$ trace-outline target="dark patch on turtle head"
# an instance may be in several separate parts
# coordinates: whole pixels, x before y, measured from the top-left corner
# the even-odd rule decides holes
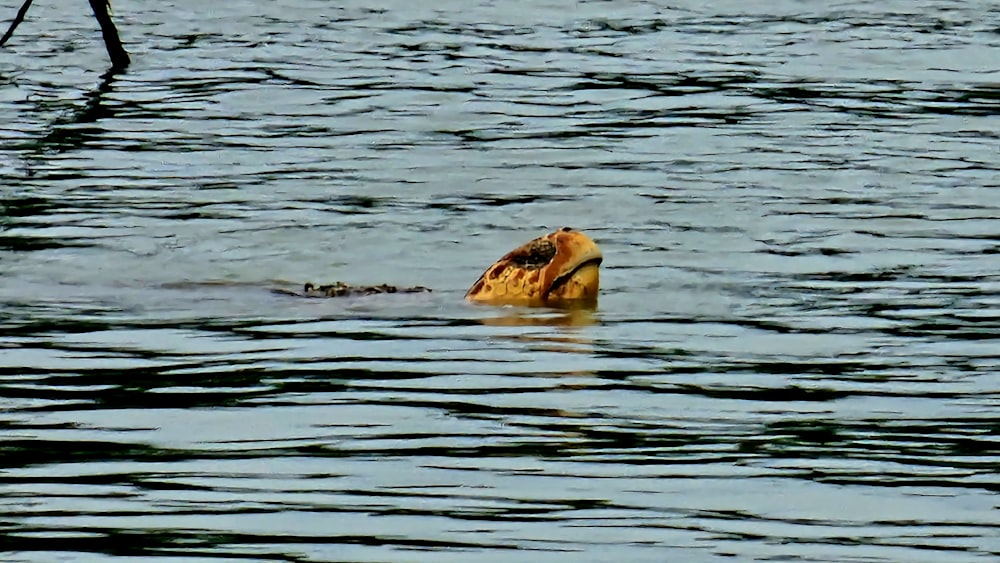
[[[471,294],[477,294],[482,290],[485,283],[485,282],[481,277],[468,293]]]
[[[510,261],[513,266],[529,269],[539,269],[544,267],[552,261],[556,254],[557,250],[555,245],[548,240],[536,240],[531,244],[527,250],[510,257]]]

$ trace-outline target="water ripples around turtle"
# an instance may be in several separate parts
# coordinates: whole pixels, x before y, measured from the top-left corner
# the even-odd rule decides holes
[[[137,1],[117,6],[116,20],[134,61],[126,73],[98,76],[106,60],[85,2],[39,3],[0,56],[0,547],[10,561],[101,560],[124,556],[177,560],[318,561],[663,561],[994,561],[997,557],[1000,369],[1000,137],[999,12],[988,3],[939,1],[723,3],[409,3],[245,2],[209,7],[186,0],[171,4]],[[480,307],[463,303],[462,294],[488,264],[515,246],[564,225],[585,230],[604,251],[601,298],[596,312]],[[271,293],[276,286],[338,282],[432,287],[433,293],[305,300]]]

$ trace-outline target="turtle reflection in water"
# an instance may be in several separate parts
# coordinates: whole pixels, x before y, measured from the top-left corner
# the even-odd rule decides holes
[[[586,235],[567,226],[554,232],[535,239],[511,251],[488,268],[466,293],[465,298],[472,302],[496,305],[567,307],[592,307],[596,305],[599,286],[599,267],[603,258],[598,246]],[[340,282],[327,285],[306,284],[301,292],[278,291],[288,294],[305,297],[335,297],[362,296],[389,293],[413,293],[430,292],[424,286],[402,287],[387,285],[355,286]]]

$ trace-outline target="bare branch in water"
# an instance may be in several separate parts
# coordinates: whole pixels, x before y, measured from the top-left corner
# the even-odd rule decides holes
[[[10,27],[0,40],[0,46],[3,46],[12,35],[14,31],[23,20],[26,13],[32,2],[32,0],[25,0],[24,4],[22,5],[17,14]]]
[[[112,63],[112,71],[126,68],[130,63],[130,58],[122,43],[110,13],[110,0],[89,0],[92,10],[100,25],[106,48]],[[3,46],[12,35],[14,31],[23,20],[32,0],[25,0],[7,31],[0,40],[0,46]]]
[[[110,10],[110,0],[88,0],[100,25],[106,48],[112,63],[112,69],[123,69],[130,64],[130,58],[122,43],[115,25],[111,17]]]

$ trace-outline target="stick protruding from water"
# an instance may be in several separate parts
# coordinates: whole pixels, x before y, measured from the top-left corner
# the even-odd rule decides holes
[[[130,58],[122,43],[115,25],[111,17],[110,0],[88,0],[100,25],[106,48],[112,63],[112,71],[121,70],[127,67],[130,63]],[[19,24],[23,21],[27,11],[33,0],[25,0],[7,31],[0,39],[0,46],[4,45],[12,35]]]
[[[111,13],[110,0],[88,0],[100,25],[106,48],[112,63],[112,70],[120,70],[125,68],[131,63],[130,58],[122,43],[115,25],[111,17]]]
[[[22,22],[28,9],[33,1],[31,0],[25,0],[24,4],[20,8],[15,18],[6,32],[0,39],[0,46],[3,46],[12,35],[17,26]]]

